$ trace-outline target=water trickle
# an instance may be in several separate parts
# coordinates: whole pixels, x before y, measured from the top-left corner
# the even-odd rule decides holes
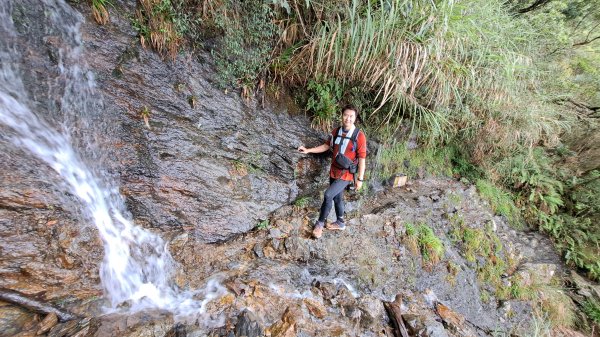
[[[52,89],[48,95],[60,94],[61,132],[57,131],[36,113],[34,102],[27,97],[27,92],[19,72],[19,61],[22,57],[16,45],[17,36],[11,16],[14,1],[0,1],[0,127],[4,134],[0,140],[26,150],[44,162],[59,174],[67,191],[78,198],[86,221],[92,222],[98,230],[103,242],[105,254],[100,270],[102,285],[110,305],[109,311],[115,311],[124,304],[131,312],[153,308],[167,310],[173,313],[177,319],[196,321],[206,325],[222,325],[222,320],[209,318],[205,313],[208,302],[227,293],[216,279],[210,280],[204,289],[193,291],[180,291],[171,281],[175,263],[168,250],[167,244],[159,236],[133,224],[116,186],[107,175],[98,169],[92,170],[85,164],[84,154],[88,161],[99,156],[94,150],[94,136],[85,125],[86,119],[100,114],[101,100],[96,91],[93,77],[81,60],[82,46],[79,28],[82,17],[62,0],[44,0],[43,4],[52,24],[51,29],[59,32],[61,46],[58,61],[61,89]],[[74,148],[84,148],[86,152],[78,153]]]

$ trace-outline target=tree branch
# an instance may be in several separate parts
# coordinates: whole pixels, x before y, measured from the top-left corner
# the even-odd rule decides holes
[[[60,321],[67,321],[72,320],[78,318],[77,316],[62,309],[53,306],[47,303],[32,299],[21,293],[10,289],[0,288],[0,300],[14,304],[28,309],[32,311],[47,314],[54,313],[58,317]]]
[[[519,15],[520,14],[523,14],[528,12],[533,11],[542,7],[546,5],[552,1],[553,0],[537,0],[527,7],[518,10]]]
[[[587,40],[573,44],[573,47],[584,45],[588,44],[596,40],[600,39],[600,35],[598,36],[597,36],[590,40]]]

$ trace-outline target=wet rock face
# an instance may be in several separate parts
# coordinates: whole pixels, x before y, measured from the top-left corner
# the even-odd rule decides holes
[[[110,140],[115,148],[116,169],[120,172],[122,191],[137,222],[145,226],[167,228],[192,228],[196,237],[207,242],[225,240],[233,235],[248,231],[275,209],[294,200],[304,182],[294,180],[298,175],[308,180],[320,176],[326,168],[326,161],[305,160],[295,149],[302,144],[318,145],[320,136],[308,128],[308,120],[302,116],[292,116],[286,104],[275,104],[262,108],[258,102],[242,100],[237,92],[225,93],[213,84],[214,71],[207,56],[180,55],[175,62],[166,62],[153,52],[140,47],[129,20],[115,15],[110,25],[102,27],[87,22],[83,25],[89,64],[96,74],[99,87],[104,97],[106,118],[115,130]],[[146,108],[150,111],[147,128],[139,113]]]

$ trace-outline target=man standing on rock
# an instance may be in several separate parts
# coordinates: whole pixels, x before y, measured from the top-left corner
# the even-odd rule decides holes
[[[361,188],[363,183],[366,164],[366,156],[367,152],[366,137],[362,131],[355,127],[355,123],[357,116],[357,109],[350,105],[342,107],[342,126],[335,129],[329,136],[326,142],[316,147],[310,148],[301,146],[297,149],[304,154],[313,153],[321,153],[332,149],[332,161],[330,171],[330,185],[325,192],[323,201],[318,219],[314,226],[313,235],[316,238],[320,238],[332,205],[334,203],[337,220],[333,223],[327,225],[327,229],[338,230],[344,230],[346,226],[344,220],[344,209],[343,192],[348,185],[354,180],[355,185],[357,192]]]

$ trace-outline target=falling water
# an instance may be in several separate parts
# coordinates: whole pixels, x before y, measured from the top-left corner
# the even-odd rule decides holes
[[[65,46],[61,48],[58,65],[64,86],[60,103],[61,116],[65,116],[61,132],[57,131],[35,113],[34,104],[27,96],[19,71],[18,63],[21,57],[16,46],[17,34],[10,14],[14,2],[3,0],[0,4],[0,126],[11,131],[5,137],[14,145],[27,150],[43,161],[59,174],[70,192],[79,199],[85,218],[96,226],[103,242],[105,254],[100,270],[102,285],[113,310],[126,302],[131,312],[151,308],[170,310],[177,318],[199,320],[203,324],[218,325],[222,322],[207,319],[204,314],[208,302],[223,295],[226,291],[215,280],[209,281],[206,288],[192,292],[183,292],[172,285],[171,278],[175,264],[164,241],[160,237],[133,224],[125,209],[123,199],[118,192],[118,188],[105,177],[100,178],[99,173],[87,168],[81,155],[75,151],[73,146],[77,123],[74,116],[85,115],[90,110],[102,105],[96,92],[93,76],[87,71],[81,57],[82,47],[79,27],[82,17],[61,0],[44,0],[43,4],[52,21],[53,29],[59,30]]]

